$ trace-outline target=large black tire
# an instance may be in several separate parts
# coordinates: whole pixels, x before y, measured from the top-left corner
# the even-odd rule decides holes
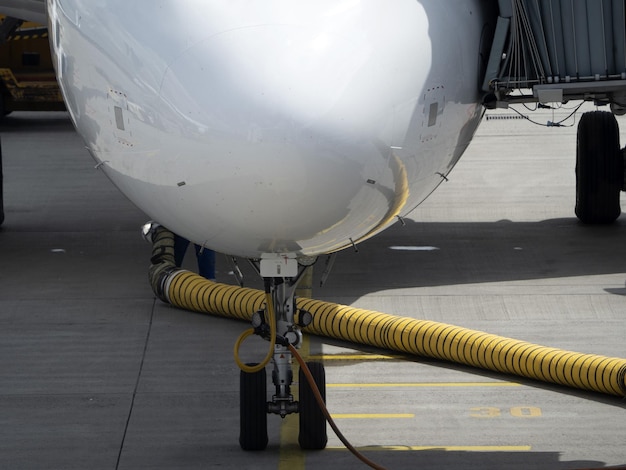
[[[264,368],[255,373],[240,372],[240,435],[239,440],[241,448],[248,451],[257,451],[266,449],[268,443],[267,422],[266,372]]]
[[[320,450],[325,448],[327,443],[327,438],[326,419],[302,370],[299,371],[299,382],[300,386],[299,397],[299,444],[302,449],[311,450]],[[326,400],[326,388],[325,371],[322,363],[314,362],[309,362],[307,365],[311,373],[325,403]]]
[[[624,163],[620,147],[619,127],[617,121],[612,113],[599,111],[584,113],[579,123],[577,138],[576,189],[576,202],[575,213],[582,222],[588,224],[607,224],[612,223],[621,215],[620,198],[620,192],[624,185]]]
[[[3,179],[2,162],[2,158],[1,141],[0,144],[0,224],[1,226],[4,221],[5,216],[4,213],[3,190]]]
[[[0,90],[0,118],[7,116],[12,113],[12,110],[6,110],[5,105],[6,99],[7,101],[7,96],[10,96],[10,92],[3,87]]]

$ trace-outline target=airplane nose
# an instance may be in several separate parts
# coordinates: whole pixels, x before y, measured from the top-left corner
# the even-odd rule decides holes
[[[200,131],[224,132],[253,138],[269,136],[271,129],[282,130],[289,124],[296,127],[313,126],[323,120],[330,127],[349,125],[355,131],[367,124],[368,114],[356,113],[370,108],[379,94],[365,95],[367,85],[373,86],[378,79],[381,91],[388,82],[387,72],[368,68],[372,61],[372,50],[355,40],[350,40],[335,33],[286,25],[265,25],[225,31],[207,38],[188,49],[171,63],[162,81],[161,98],[170,104],[180,117],[188,121],[189,131],[197,126]],[[365,70],[370,73],[367,84],[362,82]]]
[[[195,148],[185,157],[190,163],[183,194],[188,204],[203,204],[198,217],[206,217],[209,243],[229,250],[219,230],[220,223],[239,224],[242,235],[258,252],[277,251],[311,254],[332,251],[351,244],[350,238],[365,235],[384,219],[393,204],[396,169],[390,168],[390,148],[393,144],[395,106],[414,100],[426,73],[406,58],[408,44],[404,35],[401,40],[384,36],[370,37],[354,28],[341,32],[319,27],[283,24],[270,24],[231,29],[212,35],[188,48],[170,64],[162,80],[160,99],[169,112],[169,122],[163,122],[169,135],[165,146],[178,153],[176,141],[185,141],[185,148]]]

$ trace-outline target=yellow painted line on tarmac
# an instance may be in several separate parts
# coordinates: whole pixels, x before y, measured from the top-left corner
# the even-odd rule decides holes
[[[397,360],[406,359],[406,356],[394,355],[368,354],[340,354],[326,355],[323,354],[319,355],[313,355],[308,358],[312,360],[323,361],[364,361],[369,360],[373,361],[390,360]]]
[[[282,421],[280,431],[280,446],[278,470],[299,470],[305,468],[305,454],[301,449],[298,442],[299,426],[299,421],[297,415],[291,414]]]
[[[407,414],[409,413],[401,414],[381,414],[371,413],[369,414],[332,414],[331,416],[335,419],[408,419],[415,418],[415,414]]]
[[[445,387],[456,387],[460,388],[467,387],[518,387],[522,384],[511,382],[423,382],[425,383],[418,382],[416,383],[342,383],[326,384],[327,388],[422,388]]]
[[[361,452],[409,452],[428,451],[465,452],[527,452],[532,450],[531,445],[519,445],[517,446],[372,446],[358,447],[357,450]],[[347,451],[346,447],[327,447],[327,450],[340,451]]]
[[[299,417],[295,414],[289,414],[282,421],[280,429],[280,446],[278,470],[304,470],[306,465],[306,453],[302,451],[298,443],[299,429]],[[302,344],[299,352],[305,360],[309,358],[310,344],[307,336],[304,336]],[[292,392],[296,401],[298,398],[298,386],[295,382],[292,386]],[[294,359],[294,377],[298,378],[298,363]]]

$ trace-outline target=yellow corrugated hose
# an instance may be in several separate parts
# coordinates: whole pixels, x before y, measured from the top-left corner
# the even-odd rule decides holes
[[[309,333],[414,355],[433,358],[581,389],[626,397],[626,359],[572,352],[548,347],[446,324],[398,316],[300,297],[297,301],[297,308],[311,312],[314,321],[303,330]],[[164,301],[183,309],[250,321],[254,313],[269,305],[268,317],[273,317],[271,296],[263,291],[211,282],[196,274],[177,268],[174,264],[174,235],[163,227],[157,227],[152,235],[153,247],[149,280],[156,295]],[[276,335],[274,318],[268,318],[271,329],[270,347],[266,358],[257,366],[247,366],[240,361],[238,352],[241,344],[255,330],[246,330],[235,343],[235,359],[242,370],[251,372],[265,366],[273,354]]]
[[[398,316],[310,299],[297,299],[297,308],[311,312],[314,321],[303,330],[309,333],[395,351],[402,353],[438,359],[576,388],[626,397],[626,359],[607,357],[561,350],[446,324]],[[262,308],[265,301],[265,293],[258,290],[214,283],[188,271],[174,270],[166,274],[160,285],[165,288],[159,297],[179,308],[249,321],[253,313]]]

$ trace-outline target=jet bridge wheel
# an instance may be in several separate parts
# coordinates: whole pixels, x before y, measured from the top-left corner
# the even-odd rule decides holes
[[[579,123],[577,137],[576,194],[576,203],[575,212],[577,216],[583,223],[592,224],[608,224],[614,222],[619,216],[621,212],[620,201],[620,192],[624,184],[624,163],[620,149],[618,124],[613,114],[609,112],[596,111],[583,114]]]
[[[259,371],[254,373],[240,371],[240,435],[239,439],[240,445],[243,450],[255,451],[264,450],[268,443],[267,423],[266,378],[266,370],[264,368]]]
[[[300,386],[299,395],[299,444],[302,449],[311,450],[320,450],[326,447],[327,442],[326,419],[316,399],[313,391],[302,369],[299,370],[299,382]],[[307,365],[311,373],[325,403],[326,400],[326,387],[325,372],[323,364],[318,362],[308,362]]]

